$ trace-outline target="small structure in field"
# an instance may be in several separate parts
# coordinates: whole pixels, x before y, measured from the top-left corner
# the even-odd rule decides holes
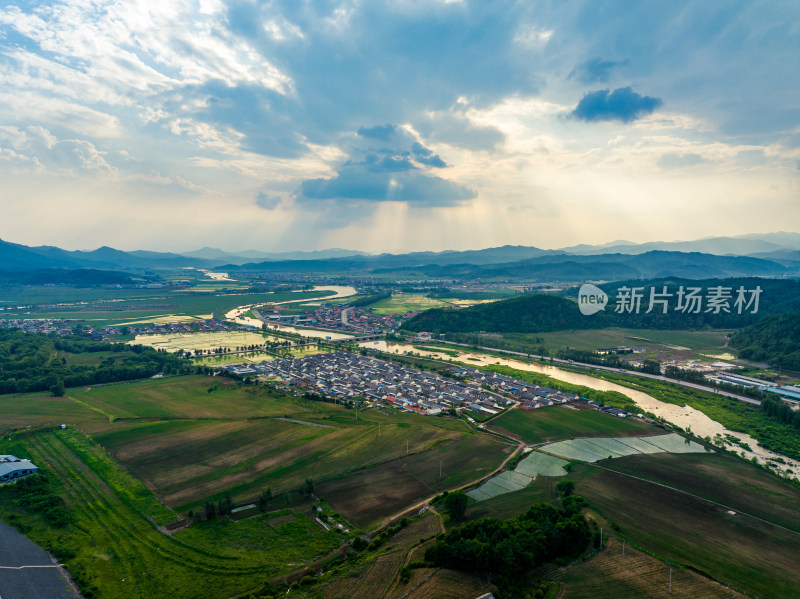
[[[32,474],[38,471],[38,467],[28,460],[18,458],[12,455],[0,455],[0,483],[6,482]]]

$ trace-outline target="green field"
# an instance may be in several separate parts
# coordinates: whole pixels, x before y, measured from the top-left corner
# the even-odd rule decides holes
[[[178,289],[123,289],[115,290],[54,288],[38,287],[27,289],[16,295],[4,291],[0,296],[0,305],[7,308],[0,312],[0,318],[53,319],[64,319],[85,321],[95,326],[103,326],[127,323],[146,323],[156,321],[192,320],[210,318],[212,314],[221,315],[232,309],[245,304],[261,304],[294,300],[320,298],[333,294],[329,291],[314,291],[275,293],[253,293],[219,285],[209,285],[199,288],[195,287]]]
[[[662,430],[651,425],[627,418],[623,419],[594,410],[583,409],[579,410],[568,409],[557,406],[532,410],[514,409],[508,411],[492,421],[490,427],[497,431],[521,439],[524,443],[535,444],[570,439],[578,437],[596,437],[637,436],[662,433]]]
[[[541,338],[541,344],[550,349],[561,349],[574,348],[580,350],[591,350],[621,346],[641,347],[651,351],[657,351],[667,348],[676,348],[680,347],[698,351],[715,350],[720,351],[726,345],[728,330],[711,330],[705,331],[634,329],[610,328],[609,329],[529,334],[506,334],[507,338],[521,338],[529,341],[533,338]]]
[[[61,494],[65,499],[71,522],[64,527],[55,529],[48,527],[40,516],[14,503],[12,486],[0,488],[0,509],[3,519],[23,528],[28,536],[45,548],[55,551],[87,596],[122,598],[137,597],[181,599],[228,597],[260,588],[270,578],[311,563],[339,546],[340,533],[325,531],[301,513],[292,521],[273,527],[266,516],[240,521],[212,521],[193,524],[191,528],[169,535],[160,526],[175,518],[175,514],[161,504],[143,484],[125,472],[98,446],[78,432],[43,430],[13,438],[13,450],[31,457],[60,481]]]
[[[401,314],[410,311],[419,311],[452,305],[447,301],[429,298],[421,294],[394,294],[391,298],[383,299],[369,306],[376,314]]]

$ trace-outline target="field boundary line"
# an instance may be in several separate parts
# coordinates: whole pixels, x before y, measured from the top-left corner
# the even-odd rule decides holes
[[[107,418],[109,422],[114,422],[115,418],[113,415],[109,414],[98,408],[76,398],[71,395],[67,395],[67,398],[81,406],[85,408],[100,414],[106,418]]]
[[[800,532],[741,510],[727,505],[666,484],[650,480],[645,478],[630,474],[613,470],[593,463],[587,463],[589,465],[608,472],[633,479],[670,490],[723,508],[730,511],[747,516],[758,521],[762,522],[781,529],[796,535],[800,537]]]

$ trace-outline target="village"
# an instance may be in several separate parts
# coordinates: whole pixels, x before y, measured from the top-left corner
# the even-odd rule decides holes
[[[381,403],[402,410],[428,415],[437,415],[453,410],[467,410],[485,417],[496,415],[506,408],[518,403],[527,408],[536,408],[569,403],[578,400],[578,396],[514,379],[504,375],[455,365],[449,371],[454,378],[449,378],[371,357],[341,351],[332,353],[317,354],[294,359],[283,359],[252,364],[230,365],[222,368],[228,371],[242,376],[258,375],[268,379],[278,380],[299,391],[324,395],[335,400],[350,401],[360,398],[366,403]]]

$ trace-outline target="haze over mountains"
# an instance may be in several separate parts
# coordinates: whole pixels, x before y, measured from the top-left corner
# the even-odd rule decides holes
[[[185,268],[215,269],[236,272],[285,272],[329,274],[393,274],[412,277],[491,279],[523,278],[537,280],[568,281],[581,280],[614,280],[671,276],[694,278],[737,276],[785,277],[800,275],[800,233],[778,233],[709,238],[700,240],[635,244],[623,241],[600,245],[578,245],[556,250],[545,250],[530,246],[509,246],[465,251],[415,252],[404,254],[376,254],[340,249],[313,251],[265,252],[250,250],[235,253],[208,247],[182,254],[139,250],[126,252],[105,246],[91,251],[71,251],[52,246],[32,247],[0,241],[0,272],[41,271],[47,269],[85,269],[138,272]]]

